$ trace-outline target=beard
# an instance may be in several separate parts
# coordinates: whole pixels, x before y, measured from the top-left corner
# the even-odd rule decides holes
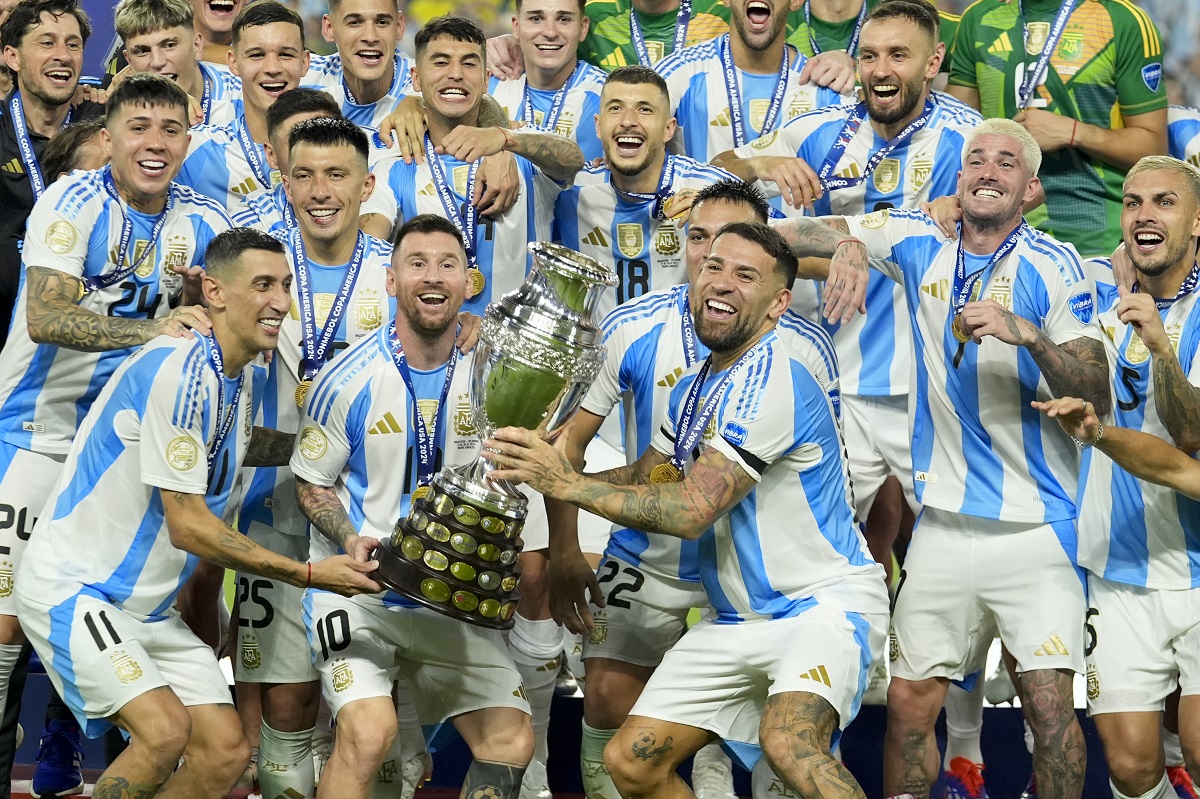
[[[892,109],[882,110],[875,107],[874,94],[869,90],[864,92],[869,115],[874,120],[883,124],[895,124],[912,113],[921,101],[921,93],[925,83],[924,78],[919,76],[914,79],[899,85],[900,102]]]
[[[713,352],[720,353],[734,352],[740,349],[754,337],[756,330],[756,326],[739,312],[736,323],[731,326],[727,325],[721,325],[708,319],[701,314],[695,315],[694,322],[696,334],[700,341]]]

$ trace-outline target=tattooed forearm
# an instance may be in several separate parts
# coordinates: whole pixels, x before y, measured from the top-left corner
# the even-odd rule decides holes
[[[1200,389],[1190,383],[1172,349],[1164,356],[1153,356],[1152,371],[1158,415],[1176,446],[1190,454],[1200,449]]]
[[[1040,669],[1023,672],[1020,676],[1024,711],[1035,740],[1033,758],[1034,770],[1040,795],[1078,799],[1082,794],[1086,764],[1086,744],[1074,710],[1072,698],[1072,673],[1065,671]]]
[[[295,435],[268,428],[255,426],[244,459],[243,466],[254,467],[286,466],[290,459],[294,444]]]
[[[837,248],[838,242],[849,234],[849,226],[844,218],[835,216],[818,218],[804,217],[789,219],[771,226],[781,234],[792,250],[798,257],[832,257]]]
[[[1057,397],[1076,396],[1092,403],[1101,418],[1111,410],[1108,364],[1102,343],[1092,339],[1080,337],[1056,346],[1040,329],[1033,342],[1027,345],[1027,349],[1039,367],[1053,395]],[[1006,314],[1004,318],[1019,339],[1024,334],[1018,329],[1013,329],[1018,320],[1013,314]]]
[[[849,771],[830,752],[831,737],[837,728],[838,714],[826,700],[814,694],[799,692],[787,692],[768,698],[760,726],[760,739],[765,756],[776,774],[796,795],[857,799],[864,799],[863,791]]]
[[[96,799],[150,799],[156,795],[161,787],[161,784],[134,784],[121,777],[103,777],[96,782],[92,795]]]
[[[298,503],[302,511],[317,530],[344,549],[347,541],[357,533],[343,505],[332,488],[317,485],[296,477],[296,490]]]
[[[54,269],[39,267],[28,267],[25,274],[28,287],[27,306],[27,324],[29,335],[35,342],[53,344],[71,349],[89,352],[108,351],[142,345],[162,331],[162,320],[144,320],[102,316],[80,307],[76,304],[82,293],[82,284],[80,279]]]
[[[571,182],[584,165],[584,157],[579,147],[573,142],[559,134],[540,132],[514,132],[508,134],[509,140],[515,142],[508,150],[527,159],[540,169],[549,177],[559,183]]]

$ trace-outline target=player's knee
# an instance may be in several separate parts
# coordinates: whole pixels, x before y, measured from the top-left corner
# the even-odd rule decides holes
[[[1162,779],[1162,770],[1161,761],[1153,755],[1147,757],[1145,752],[1139,746],[1124,746],[1118,745],[1105,747],[1105,758],[1111,779],[1120,791],[1127,796],[1140,796],[1155,787]]]
[[[587,690],[584,696],[584,716],[588,725],[596,729],[618,729],[624,722],[632,706],[632,702],[636,697],[630,698],[625,691],[618,691],[612,680],[606,680],[603,672],[589,668]]]
[[[626,799],[638,799],[657,795],[660,788],[668,778],[668,768],[664,764],[654,762],[658,759],[644,759],[633,756],[633,747],[624,732],[619,732],[606,746],[604,752],[604,761],[606,769],[622,797]]]
[[[1034,737],[1035,745],[1047,745],[1060,738],[1062,730],[1075,720],[1071,683],[1072,675],[1068,672],[1039,670],[1024,673],[1021,678],[1023,696],[1029,699],[1022,704],[1026,718]]]
[[[206,743],[203,749],[196,751],[193,758],[195,765],[211,784],[232,787],[244,773],[250,761],[251,753],[250,745],[240,731],[231,729],[228,735],[212,736]]]
[[[472,746],[472,757],[478,761],[511,764],[523,767],[528,766],[534,755],[535,738],[530,717],[522,713],[520,722],[510,725],[505,725],[501,734],[488,735],[483,737]]]
[[[18,645],[24,643],[25,638],[16,616],[4,615],[0,615],[0,645]]]
[[[933,680],[911,681],[893,677],[889,684],[887,697],[888,719],[888,726],[897,725],[907,727],[932,728],[941,710],[942,703]]]
[[[130,746],[140,747],[144,752],[147,759],[158,766],[173,770],[187,748],[191,735],[191,717],[182,704],[158,708],[153,715],[140,719],[136,725],[130,729]]]
[[[320,685],[316,680],[311,682],[280,684],[265,686],[262,695],[262,714],[265,721],[274,729],[284,731],[302,730],[313,727],[318,709]]]
[[[797,774],[807,774],[810,769],[815,768],[822,755],[828,756],[829,751],[827,743],[820,740],[821,735],[815,727],[802,728],[793,726],[785,730],[778,729],[760,730],[760,746],[765,760],[776,774],[793,777],[791,781],[795,784]]]
[[[357,706],[352,702],[342,709],[337,715],[337,733],[334,740],[335,750],[340,759],[351,767],[356,775],[372,775],[383,762],[397,734],[397,720],[394,712],[382,713],[370,706]],[[392,707],[389,701],[387,707]]]

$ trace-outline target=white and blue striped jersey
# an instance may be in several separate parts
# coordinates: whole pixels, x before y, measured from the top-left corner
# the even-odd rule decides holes
[[[19,448],[47,454],[65,454],[85,414],[114,370],[132,352],[132,348],[98,352],[84,352],[31,340],[27,326],[27,289],[23,273],[7,344],[0,354],[0,437]],[[112,198],[103,187],[106,168],[94,171],[78,171],[50,185],[30,215],[22,258],[24,268],[35,267],[53,269],[81,279],[116,272],[123,220],[127,217],[133,225],[124,267],[144,255],[156,217],[145,215]],[[84,294],[76,304],[101,316],[146,319],[165,315],[179,298],[182,282],[173,272],[201,265],[208,243],[232,224],[218,203],[183,186],[171,184],[172,205],[152,251],[136,270],[119,283]]]
[[[640,199],[618,192],[611,183],[611,173],[606,165],[586,168],[577,175],[575,185],[559,194],[554,211],[555,241],[591,257],[613,269],[619,281],[613,291],[604,293],[599,312],[605,313],[630,300],[687,281],[684,231],[678,228],[675,220],[654,217],[658,200]],[[667,154],[662,171],[670,174],[668,194],[672,195],[686,189],[697,189],[734,177],[723,170],[686,157]]]
[[[395,316],[395,299],[387,294],[386,283],[392,249],[389,243],[367,236],[367,243],[359,273],[326,358],[327,362],[348,346],[386,326]],[[297,281],[293,278],[291,311],[283,320],[260,410],[259,425],[291,433],[298,431],[301,412],[295,400],[302,368],[303,333],[299,312]],[[255,521],[287,534],[302,535],[306,528],[305,520],[296,504],[294,482],[286,467],[256,467],[250,476],[244,504],[238,521],[239,529],[247,532]],[[328,267],[308,260],[308,271],[312,281],[313,302],[318,335],[323,328],[338,292],[343,284],[349,264]],[[274,234],[290,248],[287,232]]]
[[[586,163],[604,156],[595,120],[600,108],[600,96],[606,77],[605,72],[586,62],[578,62],[578,66],[567,89],[567,94],[553,131],[575,142],[583,152]],[[552,108],[556,91],[527,89],[526,75],[522,75],[519,79],[502,81],[494,77],[489,78],[489,94],[504,109],[510,120],[522,121],[535,127],[546,128],[545,121]],[[527,91],[533,112],[533,120],[526,119],[525,100]]]
[[[410,513],[412,491],[417,487],[417,448],[411,395],[393,360],[386,326],[343,352],[321,372],[311,391],[290,464],[292,473],[309,482],[334,489],[358,534],[388,540],[398,519]],[[457,359],[444,410],[438,402],[445,381],[447,365],[427,372],[409,368],[420,412],[436,443],[435,467],[464,465],[476,459],[481,444],[471,421],[469,398],[471,359],[454,349],[452,356]],[[314,560],[342,553],[338,545],[316,530],[311,531],[310,557]],[[391,590],[382,595],[357,597],[355,601],[416,606]]]
[[[259,189],[243,197],[229,211],[235,227],[252,227],[268,233],[286,233],[290,228],[284,213],[284,208],[290,208],[284,185],[280,182],[270,189]]]
[[[240,118],[226,125],[199,125],[190,129],[191,140],[188,153],[176,179],[179,183],[189,186],[198,193],[215,199],[227,209],[232,210],[242,198],[260,189],[268,188],[280,182],[278,170],[270,170],[264,183],[263,176],[256,175],[236,133]],[[264,170],[268,170],[264,145],[250,142]]]
[[[673,115],[678,125],[675,137],[676,151],[702,162],[709,162],[717,155],[736,147],[721,54],[728,45],[730,33],[695,45],[666,57],[656,68],[667,83]],[[741,116],[745,126],[746,143],[777,129],[787,121],[810,111],[855,100],[853,95],[844,96],[811,82],[799,84],[799,76],[808,60],[803,54],[793,51],[781,108],[771,130],[764,130],[764,123],[778,79],[778,74],[755,74],[736,69],[742,107]]]
[[[232,74],[227,67],[206,62],[199,62],[199,66],[209,94],[209,106],[200,124],[207,125],[226,125],[242,114],[242,87],[241,80]]]
[[[218,374],[208,361],[213,339],[198,335],[191,339],[161,336],[146,344],[115,371],[81,425],[58,481],[19,567],[32,600],[54,606],[82,593],[98,596],[132,612],[153,618],[163,616],[200,559],[173,546],[165,523],[161,490],[201,495],[215,516],[222,518],[252,433],[253,407],[259,395],[262,370],[248,364],[243,370],[244,386],[234,405],[237,381]],[[211,471],[208,458],[221,423],[233,413],[229,434],[213,456]],[[223,407],[218,403],[218,381],[223,381]]]
[[[1136,479],[1099,450],[1089,449],[1083,452],[1079,509],[1079,565],[1106,579],[1144,588],[1180,590],[1200,587],[1200,503],[1168,488]],[[1113,425],[1138,430],[1168,441],[1172,439],[1160,416],[1152,371],[1152,356],[1132,327],[1117,319],[1116,307],[1119,300],[1110,265],[1105,259],[1085,262],[1096,281],[1100,324],[1106,333],[1113,390]],[[1194,290],[1159,312],[1184,373],[1193,385],[1200,385],[1200,316],[1199,293]]]
[[[486,281],[483,290],[466,301],[461,309],[481,316],[489,301],[521,286],[531,263],[527,247],[529,242],[549,240],[555,199],[562,188],[526,159],[518,156],[516,162],[521,178],[520,197],[514,206],[497,219],[478,216],[476,236],[477,266]],[[362,214],[380,214],[393,223],[427,213],[445,217],[445,212],[428,164],[407,164],[397,155],[389,155],[375,164],[376,185],[371,197],[363,204]],[[440,160],[461,215],[465,218],[465,210],[470,198],[468,191],[469,165],[443,154]]]
[[[915,344],[914,385],[909,397],[914,481],[917,501],[934,508],[1004,521],[1046,524],[1075,519],[1079,463],[1078,451],[1056,422],[1030,407],[1031,400],[1049,400],[1052,395],[1029,351],[988,337],[981,344],[967,343],[960,350],[951,328],[953,320],[952,295],[959,242],[946,239],[928,216],[912,210],[892,210],[861,217],[845,217],[852,235],[865,242],[874,266],[902,284]],[[1035,323],[1056,345],[1084,337],[1100,341],[1104,336],[1095,318],[1095,288],[1073,247],[1026,226],[1012,251],[976,284],[979,296],[995,301],[1014,314]],[[985,266],[988,258],[966,255],[968,275]],[[1060,535],[1074,536],[1073,525],[1055,525]],[[1075,558],[1075,541],[1063,541],[1067,554]]]
[[[724,391],[715,414],[684,469],[690,469],[694,457],[710,446],[739,466],[758,483],[753,490],[698,539],[699,576],[712,607],[709,616],[719,623],[738,623],[796,616],[818,603],[860,613],[886,613],[888,604],[882,568],[875,563],[855,522],[841,432],[830,397],[804,363],[791,354],[774,329],[755,345],[758,349]],[[672,455],[680,410],[701,367],[697,363],[672,388],[666,416],[653,438],[654,449]],[[720,373],[708,376],[710,385],[724,376]]]
[[[982,120],[978,113],[958,102],[945,103],[936,95],[930,120],[910,140],[881,161],[870,177],[857,185],[825,192],[813,205],[816,215],[858,215],[888,208],[915,208],[919,202],[955,193],[963,143],[970,130]],[[901,312],[901,287],[879,275],[871,275],[866,298],[867,314],[857,314],[848,324],[831,326],[841,365],[843,393],[851,395],[896,396],[908,393],[911,368],[911,338],[906,315]],[[818,172],[855,107],[846,105],[822,109],[789,121],[780,131],[736,150],[738,157],[775,156],[800,157]],[[859,178],[869,159],[886,144],[865,119],[853,136],[833,171],[838,177]],[[776,183],[758,183],[771,197],[780,194]],[[783,208],[788,217],[802,214],[789,206]]]
[[[340,54],[335,53],[330,55],[315,55],[311,57],[309,69],[301,80],[301,87],[323,90],[332,95],[339,104],[345,117],[360,127],[378,128],[404,97],[414,93],[411,75],[414,60],[398,52],[394,57],[394,73],[392,82],[384,96],[374,103],[366,104],[357,103],[345,85],[342,59]]]
[[[690,315],[687,283],[632,300],[609,314],[601,325],[607,356],[581,407],[598,416],[607,417],[619,402],[625,425],[624,438],[627,461],[633,463],[651,444],[655,431],[667,412],[672,389],[692,364],[687,362],[683,318]],[[614,525],[607,553],[641,568],[672,579],[698,581],[697,544],[669,536],[648,534]],[[839,407],[837,362],[832,340],[821,326],[787,310],[775,330],[790,356],[802,362],[830,397],[837,416]],[[696,357],[702,361],[710,350],[696,337],[694,341]]]
[[[1200,108],[1171,105],[1168,110],[1168,151],[1170,155],[1200,168]]]

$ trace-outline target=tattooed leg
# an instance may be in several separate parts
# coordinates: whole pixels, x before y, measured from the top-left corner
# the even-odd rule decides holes
[[[1019,674],[1025,707],[1025,713],[1034,737],[1033,760],[1039,795],[1043,799],[1077,799],[1082,795],[1086,766],[1086,744],[1073,706],[1072,671],[1040,669]]]
[[[518,799],[525,767],[508,764],[473,760],[469,768],[460,793],[460,799]]]
[[[641,716],[630,716],[606,747],[604,753],[605,764],[621,796],[627,799],[639,799],[653,797],[657,799],[693,799],[694,793],[676,772],[680,763],[711,741],[714,736],[708,731],[693,727]]]
[[[188,712],[169,688],[161,687],[149,691],[128,702],[109,720],[131,734],[129,746],[114,760],[97,780],[93,796],[108,799],[147,799],[157,794],[175,770],[185,750],[190,735],[190,718]]]
[[[940,756],[934,733],[934,725],[942,707],[949,684],[947,680],[940,678],[913,681],[893,677],[888,690],[888,708],[884,758],[884,793],[888,796],[910,793],[918,799],[927,799],[940,770]]]
[[[825,698],[805,692],[788,692],[769,697],[760,726],[760,741],[763,753],[773,770],[802,799],[866,799],[863,790],[845,766],[831,754],[832,737],[838,726],[838,714]]]

